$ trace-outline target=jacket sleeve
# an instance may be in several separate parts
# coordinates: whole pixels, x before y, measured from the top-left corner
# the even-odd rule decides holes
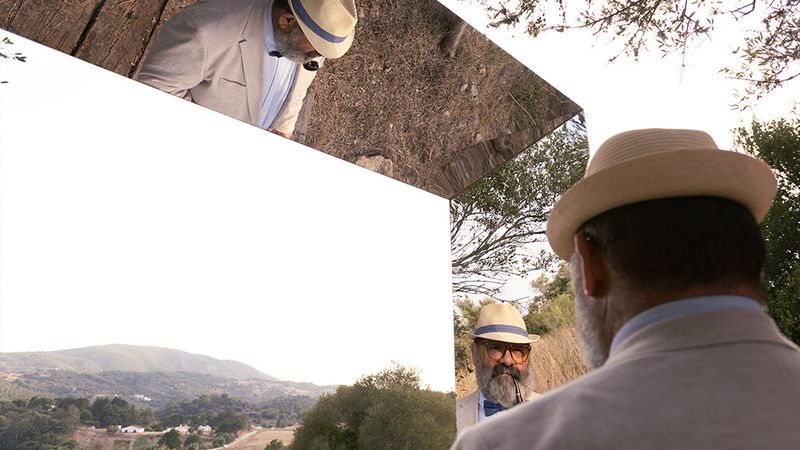
[[[305,98],[308,89],[316,74],[316,71],[308,71],[301,67],[298,70],[296,79],[294,85],[287,98],[282,109],[273,123],[272,130],[290,134],[294,132],[295,126]]]
[[[143,63],[137,79],[141,82],[166,92],[188,100],[192,100],[190,89],[201,83],[205,79],[206,65],[206,46],[203,41],[200,26],[190,10],[183,10],[166,23],[157,35],[150,51]]]

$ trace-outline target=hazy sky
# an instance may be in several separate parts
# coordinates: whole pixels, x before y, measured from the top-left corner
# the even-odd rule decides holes
[[[243,362],[277,378],[321,384],[351,384],[358,377],[388,367],[393,360],[422,370],[422,382],[438,390],[454,389],[448,202],[444,199],[284,139],[15,36],[13,49],[28,56],[28,63],[2,62],[0,93],[0,352],[51,350],[115,343],[161,346]]]

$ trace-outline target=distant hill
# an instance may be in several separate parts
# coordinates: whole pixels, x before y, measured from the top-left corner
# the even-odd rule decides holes
[[[182,372],[130,372],[114,371],[88,374],[62,370],[48,370],[20,375],[11,383],[0,380],[0,399],[27,398],[33,393],[43,394],[52,397],[83,397],[91,399],[97,396],[119,396],[132,403],[159,409],[165,406],[170,400],[191,400],[203,395],[224,394],[252,403],[259,404],[283,397],[307,397],[316,400],[321,394],[335,392],[335,386],[319,386],[309,383],[300,383],[259,379],[240,380],[205,374]]]
[[[186,372],[210,375],[241,380],[248,379],[257,379],[273,381],[277,379],[240,362],[228,360],[220,360],[205,356],[167,348],[113,344],[57,351],[0,353],[0,371],[14,373],[30,373],[55,369],[87,374],[113,371],[132,372]]]
[[[156,408],[164,407],[170,400],[190,400],[203,395],[224,394],[254,403],[261,403],[285,397],[306,397],[315,399],[324,393],[334,392],[337,386],[319,386],[309,383],[281,381],[240,362],[218,359],[167,348],[113,344],[50,352],[32,352],[0,353],[0,401],[43,395],[53,397],[71,397],[120,396],[131,402]]]

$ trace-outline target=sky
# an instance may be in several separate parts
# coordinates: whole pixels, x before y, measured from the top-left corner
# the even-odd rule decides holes
[[[115,343],[164,347],[246,363],[278,379],[326,384],[352,384],[358,377],[390,367],[392,361],[420,370],[422,384],[441,391],[454,390],[448,202],[444,199],[248,125],[13,35],[13,49],[27,55],[27,63],[0,63],[0,111],[0,352],[57,350]]]

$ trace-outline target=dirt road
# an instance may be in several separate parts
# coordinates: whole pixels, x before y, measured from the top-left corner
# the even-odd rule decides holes
[[[250,436],[230,444],[225,448],[228,450],[263,450],[273,439],[277,439],[283,442],[284,445],[289,445],[292,441],[294,432],[294,428],[285,428],[281,429],[266,429],[258,430]]]

